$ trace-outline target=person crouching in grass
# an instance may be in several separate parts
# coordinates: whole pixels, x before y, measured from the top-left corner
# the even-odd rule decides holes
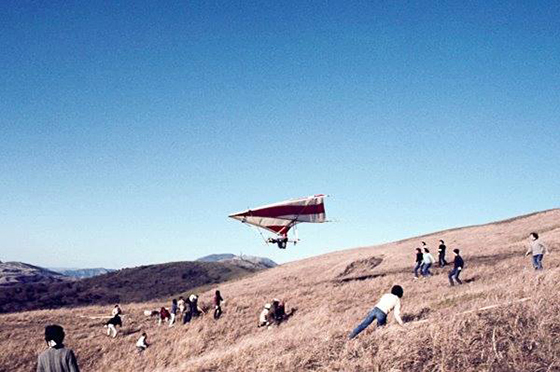
[[[365,329],[376,319],[378,326],[382,326],[386,324],[387,316],[390,311],[394,309],[394,317],[400,326],[405,326],[400,316],[401,305],[400,300],[403,295],[403,288],[399,285],[394,285],[391,290],[391,293],[384,294],[372,310],[368,314],[364,320],[349,334],[349,340],[354,338]]]

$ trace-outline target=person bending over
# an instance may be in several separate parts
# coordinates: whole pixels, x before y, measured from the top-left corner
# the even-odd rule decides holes
[[[400,300],[403,295],[403,288],[399,285],[394,285],[391,290],[391,293],[384,294],[372,310],[368,314],[364,320],[349,334],[349,340],[354,338],[365,329],[376,319],[378,326],[382,326],[386,324],[387,315],[394,309],[394,317],[400,326],[405,326],[400,316],[401,306]]]

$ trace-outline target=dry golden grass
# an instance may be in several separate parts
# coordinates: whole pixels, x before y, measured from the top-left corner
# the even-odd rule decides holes
[[[157,327],[154,320],[146,319],[141,311],[165,305],[158,302],[125,305],[125,326],[116,340],[105,336],[101,321],[81,318],[76,315],[107,314],[111,308],[95,306],[63,310],[46,310],[0,316],[0,371],[33,371],[37,356],[45,347],[42,337],[44,326],[51,323],[62,324],[67,334],[66,345],[75,350],[83,371],[295,371],[304,370],[329,371],[560,371],[560,210],[553,210],[500,223],[451,230],[422,237],[434,251],[438,239],[445,239],[449,250],[460,247],[467,265],[462,277],[469,282],[462,286],[450,287],[447,280],[447,269],[434,269],[436,275],[428,279],[414,280],[411,271],[418,238],[377,246],[337,252],[287,264],[238,281],[222,284],[220,288],[226,301],[223,318],[216,322],[209,315],[186,326]],[[372,307],[380,296],[397,282],[404,287],[403,312],[409,321],[404,330],[394,326],[391,314],[389,326],[378,330],[373,324],[353,341],[347,341],[347,335]],[[279,327],[264,329],[256,328],[257,318],[263,304],[274,297],[285,298],[288,307],[298,307],[295,315]],[[542,238],[555,251],[544,260],[545,271],[537,273],[531,268],[530,258],[524,256],[528,233],[534,230],[542,232]],[[147,331],[151,346],[142,354],[137,354],[134,345],[141,330]],[[530,301],[513,303],[490,310],[459,314],[490,305],[507,303],[530,296]],[[201,294],[201,302],[211,302],[212,290]]]

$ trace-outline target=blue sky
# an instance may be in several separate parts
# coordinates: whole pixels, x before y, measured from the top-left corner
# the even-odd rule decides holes
[[[150,2],[58,2],[2,1],[0,9],[0,259],[22,261],[44,266],[117,267],[193,259],[211,253],[228,252],[267,256],[281,263],[349,247],[375,244],[447,228],[485,222],[559,206],[560,188],[560,2],[406,2],[238,2],[186,1],[157,4]],[[327,201],[327,215],[337,223],[300,226],[301,244],[283,251],[263,245],[258,234],[226,216],[245,208],[318,193],[333,195]]]

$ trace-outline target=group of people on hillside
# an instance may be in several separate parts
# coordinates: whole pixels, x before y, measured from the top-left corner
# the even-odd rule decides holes
[[[377,325],[382,326],[386,324],[387,315],[394,310],[394,315],[396,322],[401,326],[405,326],[400,316],[401,308],[401,304],[400,300],[403,296],[404,292],[403,288],[399,285],[394,285],[389,293],[383,295],[378,302],[359,325],[348,335],[349,339],[353,339],[366,328],[375,320],[377,320]],[[550,253],[549,249],[540,241],[538,233],[532,232],[530,235],[530,243],[525,255],[532,255],[532,263],[535,270],[543,270],[542,261],[544,255]],[[424,248],[424,254],[420,248],[416,248],[416,262],[414,270],[415,278],[418,278],[418,271],[421,267],[423,276],[431,276],[429,269],[435,260],[431,256],[425,242],[421,242]],[[451,287],[456,283],[462,284],[459,275],[463,269],[464,265],[464,261],[460,254],[460,249],[453,249],[455,255],[453,264],[453,268],[448,275]],[[438,260],[440,267],[446,266],[445,253],[446,247],[443,240],[440,240]]]
[[[436,262],[429,249],[426,242],[422,241],[422,248],[416,248],[416,257],[414,269],[414,275],[417,280],[419,277],[419,272],[424,277],[432,276],[430,269],[435,262]],[[459,276],[464,266],[464,261],[460,254],[460,249],[454,249],[453,252],[455,255],[453,264],[453,268],[448,274],[449,281],[451,286],[455,285],[455,282],[462,284]],[[443,240],[440,240],[438,250],[438,263],[440,268],[445,267],[448,263],[446,260],[446,246]]]
[[[269,303],[265,304],[259,316],[258,327],[267,327],[273,325],[278,325],[288,318],[293,314],[294,310],[293,308],[288,314],[286,311],[286,305],[284,301],[279,299],[274,299]]]
[[[45,328],[45,339],[48,348],[38,356],[37,372],[79,372],[77,360],[72,350],[65,348],[63,341],[65,336],[63,328],[58,325],[50,325]],[[376,319],[378,327],[386,324],[389,313],[393,310],[395,319],[399,326],[403,327],[404,323],[401,317],[401,299],[405,293],[401,285],[393,285],[389,293],[383,295],[373,308],[348,336],[349,340],[355,338]],[[183,324],[188,323],[193,317],[197,317],[206,312],[198,306],[198,296],[193,294],[186,299],[181,296],[178,301],[174,298],[169,312],[163,306],[159,313],[160,318],[159,325],[163,321],[169,321],[170,327],[174,322],[177,315],[182,316]],[[280,323],[293,314],[293,310],[287,314],[284,300],[275,299],[265,305],[259,316],[258,327],[266,327]],[[526,255],[532,255],[532,263],[535,270],[543,270],[542,262],[544,255],[550,253],[548,248],[540,241],[539,235],[533,231],[530,235],[530,243]],[[414,270],[416,279],[420,269],[422,276],[431,276],[430,268],[435,262],[429,251],[426,243],[422,242],[423,250],[416,247],[416,264]],[[453,269],[448,273],[450,285],[463,284],[458,275],[463,271],[464,262],[458,249],[454,249],[454,256]],[[106,324],[108,329],[107,334],[116,337],[117,333],[116,326],[122,326],[121,309],[118,304],[112,310],[111,318]],[[221,306],[224,301],[218,289],[214,296],[214,319],[220,318],[222,311]],[[448,264],[445,258],[446,247],[444,241],[440,240],[438,259],[439,266],[443,267]],[[140,353],[149,346],[146,332],[143,331],[135,346]]]
[[[198,295],[192,293],[189,297],[185,298],[182,296],[178,299],[173,299],[169,311],[166,307],[161,307],[158,318],[158,325],[160,325],[164,322],[168,322],[169,327],[173,326],[178,316],[181,319],[183,324],[187,324],[192,320],[206,313],[206,311],[198,305]],[[216,320],[220,318],[222,314],[222,304],[225,302],[219,290],[216,290],[213,299],[214,311],[213,315]]]

